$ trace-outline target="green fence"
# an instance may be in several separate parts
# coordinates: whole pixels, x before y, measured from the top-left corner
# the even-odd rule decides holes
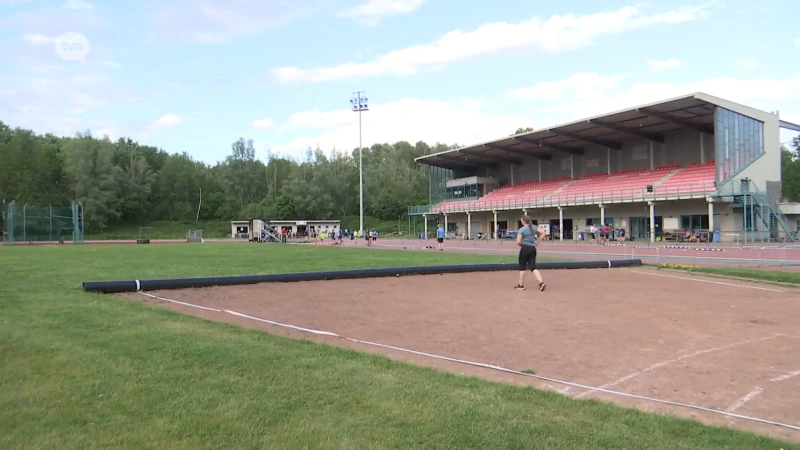
[[[70,206],[46,206],[11,202],[7,206],[4,216],[3,241],[7,246],[16,243],[35,243],[69,241],[75,244],[83,243],[82,210],[82,204],[73,202]]]

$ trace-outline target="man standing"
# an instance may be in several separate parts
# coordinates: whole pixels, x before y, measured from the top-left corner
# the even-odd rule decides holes
[[[437,229],[437,234],[438,250],[443,253],[443,244],[445,237],[446,234],[443,226],[440,222]]]

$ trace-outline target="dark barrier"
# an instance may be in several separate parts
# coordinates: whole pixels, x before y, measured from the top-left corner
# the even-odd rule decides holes
[[[476,272],[518,270],[518,263],[488,263],[482,264],[378,268],[332,271],[290,273],[259,275],[215,277],[171,279],[107,281],[83,281],[83,289],[88,292],[111,293],[196,288],[278,282],[292,282],[400,276]],[[618,260],[540,263],[536,265],[540,270],[609,268],[637,266],[643,264],[639,258],[629,260]]]

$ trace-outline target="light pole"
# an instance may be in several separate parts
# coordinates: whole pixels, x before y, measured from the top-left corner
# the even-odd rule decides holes
[[[364,96],[365,92],[363,91],[353,92],[350,102],[353,111],[358,113],[359,121],[359,201],[360,205],[359,220],[359,232],[363,234],[364,230],[364,214],[363,191],[363,165],[362,126],[361,112],[368,111],[368,99]]]

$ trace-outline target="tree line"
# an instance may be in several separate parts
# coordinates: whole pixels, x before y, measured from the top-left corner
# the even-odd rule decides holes
[[[46,205],[68,205],[71,200],[84,205],[84,221],[87,231],[98,232],[118,223],[142,223],[150,221],[207,221],[267,217],[277,219],[343,219],[358,215],[359,205],[358,183],[358,150],[326,152],[308,149],[303,158],[295,159],[268,154],[265,162],[257,158],[252,140],[236,139],[224,160],[213,165],[195,160],[188,152],[172,153],[125,138],[112,141],[106,137],[95,137],[88,131],[69,137],[38,134],[30,130],[10,127],[0,121],[0,201]],[[408,206],[428,203],[428,168],[413,161],[417,157],[458,147],[439,143],[433,145],[401,141],[393,144],[376,144],[363,150],[365,214],[384,221],[398,220],[405,216]],[[790,147],[782,148],[783,196],[792,201],[800,201],[800,138],[795,138]],[[516,133],[530,130],[520,128]]]
[[[141,223],[151,221],[194,221],[231,220],[262,217],[277,219],[342,219],[359,214],[358,173],[358,150],[326,152],[308,149],[303,157],[295,159],[268,154],[265,161],[258,159],[252,141],[240,138],[233,143],[225,160],[212,165],[194,159],[188,152],[173,153],[124,138],[113,141],[106,137],[95,137],[88,131],[69,137],[37,134],[30,130],[10,127],[0,121],[0,201],[46,205],[67,205],[74,200],[84,205],[84,223],[87,231],[97,232],[119,223]],[[428,167],[413,162],[416,157],[453,148],[452,145],[401,142],[378,144],[364,149],[363,157],[365,214],[384,221],[397,220],[405,216],[409,205],[428,203]]]

